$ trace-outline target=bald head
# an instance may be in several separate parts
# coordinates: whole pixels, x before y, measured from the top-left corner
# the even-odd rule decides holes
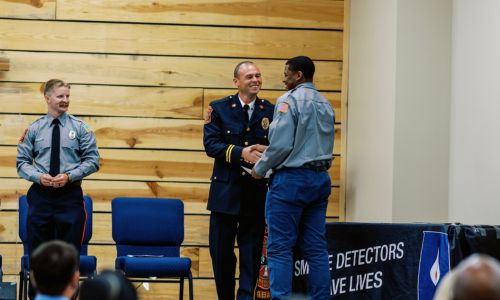
[[[485,255],[474,254],[462,262],[457,268],[456,276],[453,289],[454,300],[500,300],[500,263],[495,259]]]

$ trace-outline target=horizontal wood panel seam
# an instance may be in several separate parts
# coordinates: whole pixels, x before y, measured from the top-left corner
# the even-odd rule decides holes
[[[159,86],[144,85],[124,84],[117,84],[107,83],[103,84],[95,83],[84,83],[80,82],[76,83],[71,83],[70,81],[71,86],[95,86],[118,87],[130,87],[151,88],[155,88]],[[177,89],[193,88],[197,88],[205,90],[227,90],[227,87],[195,87],[173,86],[168,86],[168,88]],[[6,80],[0,80],[0,83],[11,83],[28,84],[33,83],[38,84],[42,84],[45,82],[33,81]],[[261,88],[261,93],[266,91],[277,92],[283,92],[283,94],[287,92],[286,90],[278,88]],[[342,91],[328,90],[324,90],[318,89],[319,92],[330,93],[339,93]],[[238,91],[235,89],[233,95]],[[0,49],[1,52],[5,49]],[[4,50],[7,51],[12,51],[10,50]],[[27,52],[25,51],[19,51],[22,52]],[[230,80],[229,75],[228,80]]]
[[[126,116],[126,118],[137,119],[147,119],[170,120],[187,120],[185,121],[194,120],[202,120],[202,118],[184,118],[162,117],[154,117],[132,116]],[[78,118],[84,117],[91,118],[124,118],[124,116],[108,115],[104,115],[82,114],[71,114],[74,116]],[[15,115],[38,116],[42,116],[46,114],[30,113],[24,113],[16,114],[8,112],[0,112],[0,115]],[[333,124],[337,125],[341,125],[341,121],[337,121]],[[197,150],[184,149],[180,149],[179,150],[191,151],[195,151]],[[147,149],[153,149],[151,148],[144,148]],[[137,149],[141,149],[139,148],[134,148]],[[111,147],[109,148],[113,148],[115,147]]]
[[[229,28],[256,29],[268,29],[306,31],[315,31],[338,32],[344,32],[344,29],[340,28],[332,28],[310,27],[279,26],[263,26],[241,25],[212,24],[185,23],[159,22],[144,22],[129,20],[131,21],[122,21],[100,20],[86,20],[60,19],[34,19],[19,17],[0,17],[0,20],[6,20],[33,21],[48,22],[73,23],[81,22],[82,23],[111,24],[124,24],[139,25],[170,26],[201,27],[224,28]]]
[[[61,78],[74,83],[101,83],[127,85],[140,85],[162,87],[180,87],[203,88],[221,87],[234,88],[233,84],[227,76],[241,60],[224,58],[187,58],[175,56],[169,57],[152,57],[137,55],[132,56],[111,54],[107,55],[75,54],[65,54],[5,51],[0,51],[0,55],[10,56],[12,67],[10,71],[2,74],[5,81],[38,81],[45,80],[47,76],[47,64],[57,57],[59,63],[51,66],[51,73],[59,72]],[[338,91],[341,87],[342,62],[317,62],[316,67],[317,79],[314,84],[321,90],[329,89]],[[255,59],[254,61],[266,75],[270,79],[265,82],[266,87],[280,90],[283,86],[281,79],[285,60],[265,60]]]
[[[194,27],[224,28],[232,28],[239,29],[237,28],[250,29],[292,30],[297,31],[314,31],[337,32],[342,32],[345,30],[338,28],[301,27],[273,26],[262,26],[240,25],[209,24],[185,23],[172,23],[150,22],[119,21],[101,20],[82,20],[60,19],[40,19],[18,18],[14,18],[4,17],[0,16],[0,20],[26,21],[33,22],[39,22],[68,23],[84,23],[107,24],[121,24],[142,25],[165,26]]]
[[[274,61],[282,61],[286,62],[290,57],[272,57],[238,56],[207,55],[193,55],[171,54],[157,54],[143,53],[139,54],[132,52],[129,53],[125,52],[118,53],[114,52],[82,51],[69,51],[47,50],[18,49],[1,48],[0,47],[0,51],[18,52],[41,53],[69,54],[78,54],[101,55],[126,56],[156,57],[161,57],[184,58],[195,58],[218,59],[236,59],[245,60],[249,59],[253,60]],[[316,62],[332,62],[341,63],[344,61],[340,59],[312,59]],[[83,82],[78,84],[84,84]]]

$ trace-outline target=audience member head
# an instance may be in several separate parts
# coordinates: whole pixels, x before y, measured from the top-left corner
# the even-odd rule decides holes
[[[434,296],[434,300],[467,300],[471,299],[478,300],[500,300],[500,263],[495,259],[486,255],[480,254],[473,254],[461,262],[443,278],[439,285],[437,290]]]
[[[78,288],[79,280],[79,259],[77,251],[74,246],[62,241],[54,240],[40,245],[32,254],[30,260],[30,275],[34,285],[39,293],[52,296],[61,296],[72,297],[75,292]]]
[[[452,290],[453,300],[500,300],[500,263],[495,259],[486,255],[474,254],[459,264]]]
[[[138,300],[137,293],[134,287],[122,273],[113,271],[103,271],[98,275],[90,279],[83,282],[81,286],[79,300]]]

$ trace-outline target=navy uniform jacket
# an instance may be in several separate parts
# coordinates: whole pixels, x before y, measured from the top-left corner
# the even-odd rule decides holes
[[[243,170],[241,166],[245,166],[251,170],[253,166],[245,163],[240,156],[244,147],[255,144],[269,145],[268,137],[269,125],[272,121],[274,106],[269,101],[257,98],[253,112],[247,126],[244,119],[244,112],[237,94],[212,102],[208,108],[204,129],[204,144],[207,155],[215,159],[212,175],[207,210],[234,215],[254,215],[263,216],[265,199],[267,189],[266,180],[254,180],[250,174]]]

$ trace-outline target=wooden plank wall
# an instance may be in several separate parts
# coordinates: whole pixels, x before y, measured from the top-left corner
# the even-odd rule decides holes
[[[101,155],[101,170],[84,181],[84,191],[94,199],[94,228],[89,253],[98,256],[98,269],[113,268],[116,254],[111,236],[110,200],[118,196],[179,197],[185,202],[186,233],[182,254],[192,258],[196,299],[216,299],[208,247],[208,215],[206,205],[212,162],[203,152],[202,131],[204,110],[210,101],[235,92],[232,82],[232,70],[239,61],[250,59],[257,63],[263,73],[263,90],[259,96],[273,101],[285,91],[281,80],[285,59],[304,54],[314,59],[317,67],[315,83],[335,107],[337,115],[334,167],[329,171],[332,178],[332,193],[328,210],[328,220],[343,219],[343,174],[344,154],[342,148],[345,108],[341,101],[343,55],[344,1],[326,0],[305,1],[299,0],[194,0],[190,1],[172,0],[143,1],[137,0],[36,0],[0,0],[0,57],[10,65],[0,72],[0,253],[3,257],[5,280],[16,280],[22,248],[18,239],[17,198],[28,190],[29,183],[17,177],[15,167],[16,145],[25,127],[47,111],[40,90],[41,84],[51,78],[60,78],[72,83],[70,112],[84,120],[92,127],[96,135]],[[151,284],[149,290],[139,288],[142,299],[176,299],[177,286],[166,284]]]

